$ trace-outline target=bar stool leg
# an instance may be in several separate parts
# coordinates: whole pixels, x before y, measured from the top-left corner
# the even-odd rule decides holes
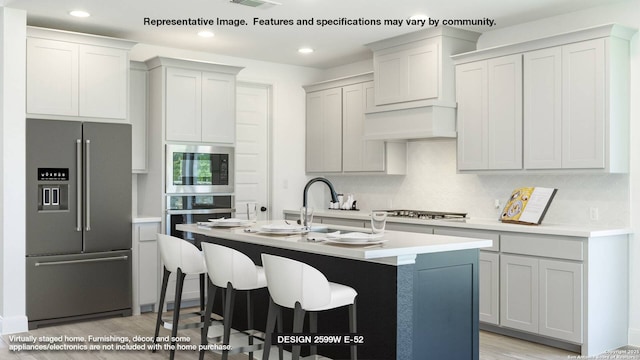
[[[314,334],[317,333],[317,312],[310,312],[309,315],[309,325],[310,333]],[[310,347],[310,355],[316,355],[317,353],[317,346],[313,345],[311,346]]]
[[[305,310],[302,309],[300,303],[296,302],[294,310],[293,334],[302,333],[304,321],[305,314]],[[300,355],[301,347],[300,345],[296,345],[292,347],[292,360],[299,360]]]
[[[223,344],[229,344],[230,340],[230,333],[233,314],[234,302],[235,294],[235,290],[229,282],[226,289],[225,303],[223,319],[224,329],[223,340]],[[228,356],[228,350],[223,350],[222,356],[222,360],[227,360]]]
[[[268,360],[271,346],[272,344],[272,336],[275,329],[277,313],[279,308],[269,296],[269,304],[266,324],[264,344],[263,353],[263,360]]]
[[[349,329],[352,334],[357,332],[357,328],[356,307],[356,302],[355,299],[353,304],[349,305]],[[357,346],[355,345],[351,345],[350,349],[351,355],[351,360],[357,360]]]
[[[171,341],[170,360],[174,359],[177,333],[178,328],[179,318],[181,299],[184,281],[186,275],[178,267],[176,277],[176,291],[174,305],[174,309],[172,326],[171,331],[171,337],[173,341]]]
[[[157,312],[157,318],[154,336],[153,343],[156,346],[157,342],[157,339],[159,335],[159,330],[162,320],[162,315],[163,311],[166,292],[169,277],[171,273],[163,266],[163,277],[161,289],[160,294],[160,298],[158,307]],[[151,352],[156,352],[155,346],[154,347]]]
[[[254,328],[253,313],[253,308],[251,298],[251,291],[247,291],[246,293],[247,299],[247,329],[248,329],[250,333],[248,335],[248,345],[251,345],[250,346],[254,344],[253,339],[253,333],[250,332],[252,332]],[[253,351],[248,352],[248,358],[249,360],[253,360]]]
[[[204,322],[201,334],[201,345],[208,345],[208,331],[211,324],[211,317],[215,298],[216,288],[209,280],[207,295],[207,303],[206,310],[204,316]],[[205,350],[201,349],[199,353],[199,360],[203,360],[204,356]]]

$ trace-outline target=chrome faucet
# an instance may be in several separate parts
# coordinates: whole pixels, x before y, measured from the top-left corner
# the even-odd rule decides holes
[[[307,195],[310,185],[318,181],[323,182],[329,187],[331,194],[332,203],[333,202],[337,202],[338,200],[337,194],[332,184],[328,179],[321,177],[317,177],[308,181],[304,188],[303,195],[303,207],[307,208]],[[306,216],[304,216],[304,224],[302,224],[306,227],[308,225],[306,220]]]

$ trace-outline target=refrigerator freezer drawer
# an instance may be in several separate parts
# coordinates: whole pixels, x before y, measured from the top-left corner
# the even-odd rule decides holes
[[[27,267],[26,271],[27,289],[27,314],[29,322],[35,321],[70,318],[131,309],[132,304],[131,281],[131,250],[123,250],[86,254],[26,257]]]

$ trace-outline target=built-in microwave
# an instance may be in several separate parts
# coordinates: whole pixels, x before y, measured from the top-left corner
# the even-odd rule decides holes
[[[203,193],[234,193],[234,151],[233,147],[201,145],[166,144],[166,194]]]

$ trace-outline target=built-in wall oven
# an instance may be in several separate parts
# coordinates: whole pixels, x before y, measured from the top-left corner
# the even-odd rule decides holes
[[[166,144],[166,194],[199,194],[206,193],[210,194],[221,193],[233,194],[234,188],[234,151],[233,147],[202,145]]]
[[[195,241],[193,233],[180,231],[176,230],[176,224],[193,224],[199,222],[205,222],[210,219],[225,218],[231,218],[235,215],[234,202],[234,196],[226,194],[193,194],[189,195],[183,194],[167,194],[166,199],[167,203],[166,228],[166,233],[190,241]]]
[[[176,230],[176,224],[192,224],[217,218],[230,218],[235,215],[234,202],[234,147],[190,144],[166,144],[166,233],[190,241],[194,241],[194,234]]]

